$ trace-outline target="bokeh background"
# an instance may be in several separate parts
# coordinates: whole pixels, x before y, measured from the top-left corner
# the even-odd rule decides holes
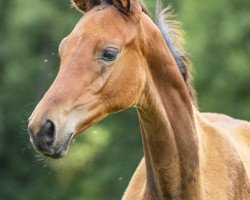
[[[69,33],[82,15],[70,7],[69,0],[0,0],[0,7],[0,199],[7,200],[48,200],[52,199],[67,200],[115,200],[120,199],[136,167],[143,155],[139,128],[135,110],[131,109],[118,114],[114,114],[88,130],[74,141],[66,158],[58,161],[48,161],[37,155],[29,143],[29,138],[27,132],[27,119],[36,104],[54,79],[59,65],[57,51],[60,41]],[[181,20],[186,34],[186,47],[194,64],[195,72],[195,79],[194,84],[198,94],[200,111],[221,112],[242,119],[250,120],[250,0],[207,0],[203,1],[191,0],[187,1],[183,0],[170,1],[164,0],[165,5],[172,3],[175,8],[177,19]],[[145,2],[153,13],[155,1],[145,0]]]

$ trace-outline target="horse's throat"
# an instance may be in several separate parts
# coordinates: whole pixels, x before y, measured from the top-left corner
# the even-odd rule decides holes
[[[138,110],[144,150],[147,175],[147,186],[154,198],[161,199],[177,199],[193,195],[190,193],[198,193],[199,188],[199,166],[198,145],[198,141],[195,128],[192,105],[191,101],[185,98],[185,96],[178,90],[172,88],[167,91],[163,91],[159,93],[159,88],[151,88],[143,94],[142,105]]]

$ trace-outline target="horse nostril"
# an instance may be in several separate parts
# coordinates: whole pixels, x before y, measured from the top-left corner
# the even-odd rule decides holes
[[[55,133],[55,127],[52,121],[48,120],[47,120],[45,124],[43,126],[40,132],[40,137],[44,137],[43,138],[45,145],[49,147],[50,146],[53,144]]]
[[[47,120],[47,121],[44,126],[44,127],[47,132],[47,137],[52,138],[54,138],[54,124],[49,120]]]

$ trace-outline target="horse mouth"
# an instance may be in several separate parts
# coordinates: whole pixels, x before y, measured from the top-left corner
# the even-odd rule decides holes
[[[49,153],[47,152],[41,152],[44,156],[49,157],[55,159],[59,159],[65,156],[67,153],[69,146],[70,143],[73,137],[73,133],[71,133],[67,140],[62,144],[60,145],[55,146],[57,147],[53,147]]]

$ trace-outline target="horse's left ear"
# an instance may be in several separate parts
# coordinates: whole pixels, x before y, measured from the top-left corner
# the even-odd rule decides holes
[[[72,6],[81,11],[86,12],[87,12],[92,8],[97,5],[101,4],[101,0],[71,0],[72,4]]]
[[[113,0],[114,5],[120,10],[124,13],[126,14],[131,11],[132,5],[132,1],[134,0]]]

